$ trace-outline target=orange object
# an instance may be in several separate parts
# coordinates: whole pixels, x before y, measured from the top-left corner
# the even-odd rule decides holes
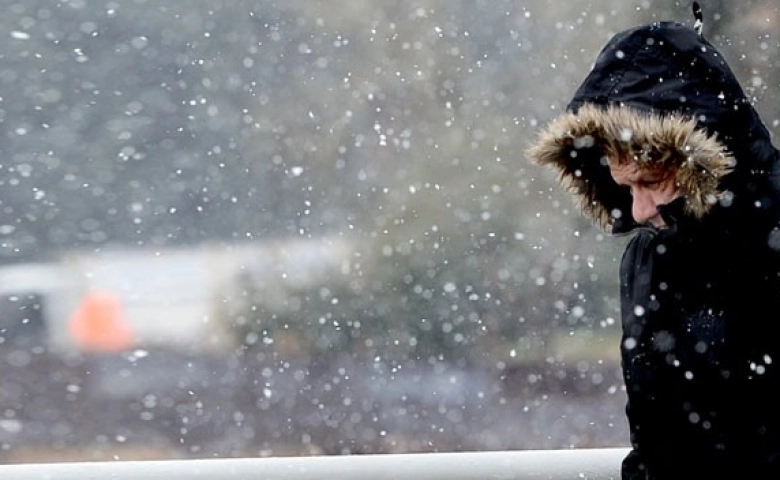
[[[83,350],[95,352],[115,352],[124,350],[132,347],[134,343],[134,334],[123,313],[120,297],[112,293],[103,291],[92,291],[87,293],[69,319],[69,331],[76,344]]]

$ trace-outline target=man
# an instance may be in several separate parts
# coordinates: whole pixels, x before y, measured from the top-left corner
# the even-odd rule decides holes
[[[623,334],[621,349],[632,450],[622,464],[623,479],[780,479],[780,182],[780,154],[771,144],[768,132],[721,54],[701,36],[700,29],[666,22],[645,25],[617,34],[608,43],[564,112],[543,130],[528,153],[534,163],[555,167],[564,186],[574,194],[584,214],[615,235],[631,234],[620,267],[621,311]]]

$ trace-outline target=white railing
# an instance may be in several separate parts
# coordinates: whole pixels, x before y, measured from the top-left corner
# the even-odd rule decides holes
[[[437,453],[335,456],[289,457],[239,459],[216,459],[32,464],[0,466],[0,478],[18,480],[173,480],[196,479],[265,480],[439,480],[596,480],[619,479],[619,465],[628,450],[621,448],[512,451],[503,452]]]

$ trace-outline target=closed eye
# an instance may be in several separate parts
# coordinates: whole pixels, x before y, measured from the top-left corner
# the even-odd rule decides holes
[[[640,181],[636,182],[636,185],[641,187],[644,188],[652,190],[656,190],[660,187],[663,182],[659,180],[653,180],[651,181]]]

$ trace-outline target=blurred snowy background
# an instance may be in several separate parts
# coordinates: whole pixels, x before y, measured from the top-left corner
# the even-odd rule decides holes
[[[627,445],[617,348],[616,267],[623,240],[604,237],[579,216],[550,174],[527,164],[523,153],[537,128],[560,112],[610,35],[642,22],[672,19],[692,24],[689,1],[405,0],[338,1],[146,0],[3,0],[0,57],[0,462],[598,447]],[[780,125],[779,7],[772,1],[704,1],[705,34],[726,56],[774,134]]]

